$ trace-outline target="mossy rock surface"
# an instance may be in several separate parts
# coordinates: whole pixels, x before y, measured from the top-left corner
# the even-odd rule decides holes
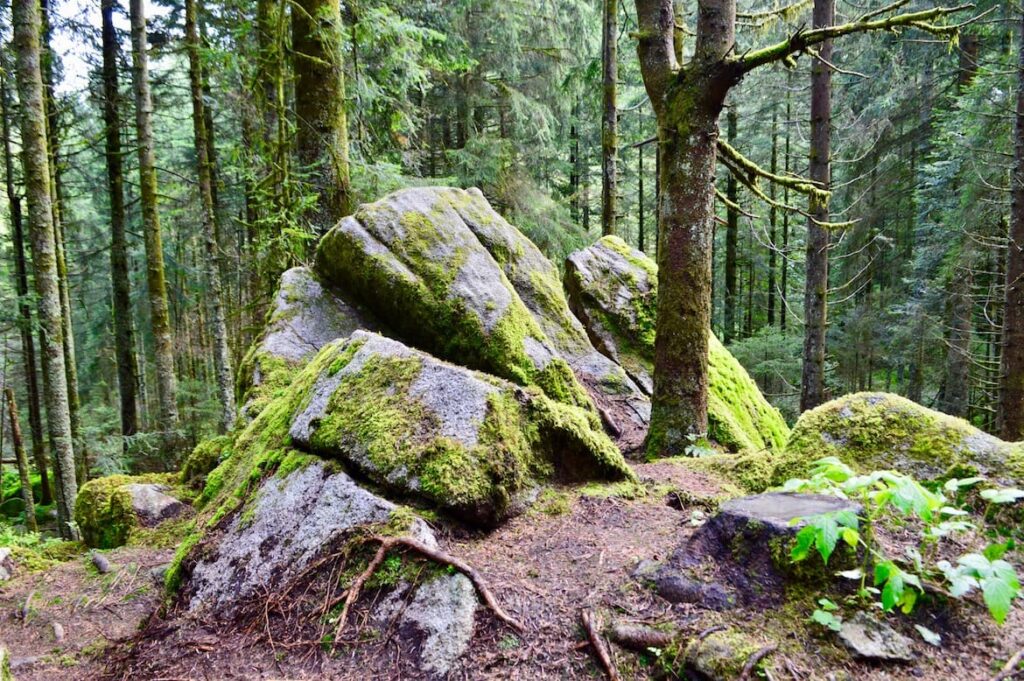
[[[530,242],[494,212],[479,192],[445,188],[414,188],[396,192],[375,203],[363,205],[324,236],[317,249],[316,270],[320,276],[362,304],[405,341],[440,358],[500,377],[522,386],[537,386],[553,400],[590,411],[597,418],[594,400],[604,409],[625,449],[638,447],[649,416],[649,403],[642,392],[620,368],[595,351],[571,313],[558,284],[556,270]]]
[[[1005,442],[976,428],[964,420],[932,410],[897,395],[884,393],[854,393],[831,401],[803,414],[795,425],[784,455],[779,459],[772,481],[778,484],[789,478],[806,475],[810,462],[828,456],[835,456],[861,472],[890,469],[924,480],[940,478],[951,472],[961,477],[977,473],[1008,482],[1024,480],[1024,444]]]
[[[347,300],[337,291],[326,285],[307,267],[295,267],[283,273],[263,333],[244,358],[239,368],[237,392],[241,398],[244,414],[252,419],[271,399],[285,390],[298,369],[305,365],[324,345],[338,338],[345,338],[358,328],[377,330],[381,327],[369,313]]]
[[[293,444],[325,457],[340,459],[376,483],[406,497],[421,499],[472,524],[493,525],[514,512],[538,481],[555,478],[563,480],[617,479],[632,478],[632,473],[613,443],[594,425],[585,410],[553,401],[537,389],[525,389],[509,382],[442,361],[379,335],[360,331],[329,351],[331,358],[293,418],[290,433]]]
[[[657,268],[652,260],[617,237],[607,235],[590,247],[572,254],[566,262],[565,287],[571,308],[582,322],[597,349],[622,365],[635,382],[649,392],[653,390],[653,365],[657,295]],[[769,404],[747,372],[714,335],[709,336],[709,435],[715,441],[733,451],[781,450],[786,443],[790,431],[780,412]]]
[[[181,482],[200,489],[205,485],[206,476],[231,454],[231,445],[233,441],[233,437],[229,435],[223,435],[210,438],[199,443],[187,457],[182,467],[181,474]]]
[[[104,549],[114,548],[126,544],[135,528],[150,527],[184,512],[186,507],[183,503],[169,494],[172,490],[172,485],[178,482],[176,473],[132,476],[128,475],[114,475],[92,480],[83,485],[76,498],[74,517],[82,536],[82,540],[90,547]]]

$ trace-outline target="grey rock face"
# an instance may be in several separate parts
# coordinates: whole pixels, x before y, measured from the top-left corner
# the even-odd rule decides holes
[[[858,612],[854,617],[842,623],[838,637],[855,656],[862,659],[878,661],[909,662],[914,659],[912,641],[887,625],[872,618],[863,612]]]
[[[131,496],[133,509],[141,526],[152,527],[168,519],[177,517],[187,509],[186,505],[177,499],[165,493],[168,488],[164,485],[145,483],[132,483],[122,486]]]
[[[0,548],[0,582],[7,581],[13,577],[15,568],[13,560],[11,557],[11,548]]]
[[[474,617],[479,603],[471,581],[462,574],[440,576],[420,586],[402,616],[399,627],[403,636],[420,642],[419,651],[420,667],[434,677],[445,677],[455,662],[468,648],[473,635]]]
[[[263,483],[255,497],[251,514],[235,516],[212,552],[201,559],[194,567],[185,592],[189,610],[215,609],[218,614],[229,614],[240,600],[255,593],[261,587],[282,583],[288,578],[297,574],[330,543],[358,527],[387,521],[397,506],[358,486],[346,473],[331,473],[322,464],[314,463],[283,478],[271,477]],[[426,525],[417,518],[410,529],[411,534],[425,543],[436,547],[436,541]]]

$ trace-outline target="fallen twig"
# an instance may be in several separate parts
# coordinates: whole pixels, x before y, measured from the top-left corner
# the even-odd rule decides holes
[[[609,631],[609,637],[617,644],[625,648],[637,651],[643,651],[649,648],[663,648],[669,645],[677,638],[678,634],[674,634],[643,625],[614,623]]]
[[[764,647],[754,653],[750,656],[745,664],[739,677],[739,681],[745,681],[749,678],[757,664],[766,657],[777,649],[777,645],[771,644]]]
[[[374,536],[371,540],[379,542],[380,546],[365,570],[356,579],[349,588],[335,633],[335,647],[346,624],[352,606],[358,599],[365,583],[382,563],[388,551],[398,545],[413,550],[429,559],[452,567],[468,577],[487,606],[499,620],[521,633],[526,629],[520,622],[506,613],[499,605],[478,571],[466,562],[441,550],[436,549],[410,537],[388,537]]]
[[[1024,658],[1024,647],[1012,655],[997,675],[992,678],[992,681],[1004,681],[1013,677],[1020,671],[1019,667]]]
[[[617,669],[611,658],[611,654],[606,642],[600,633],[600,628],[595,621],[595,615],[591,609],[586,608],[581,611],[581,619],[586,630],[595,653],[611,681],[620,681],[620,677]]]

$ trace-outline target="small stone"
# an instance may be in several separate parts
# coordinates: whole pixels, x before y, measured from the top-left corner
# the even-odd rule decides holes
[[[149,572],[150,578],[158,585],[164,585],[166,574],[170,566],[169,562],[150,569]]]
[[[60,643],[64,641],[65,635],[65,631],[63,625],[60,623],[55,621],[51,623],[51,627],[53,635],[55,642]]]
[[[660,566],[660,562],[648,559],[641,559],[633,570],[630,575],[635,578],[652,577],[656,572]]]
[[[109,560],[104,555],[94,551],[91,554],[91,560],[97,571],[101,574],[107,574],[112,570],[112,566]]]
[[[11,556],[11,548],[0,548],[0,582],[7,581],[13,577],[15,568],[13,560]]]
[[[914,659],[912,641],[887,625],[872,618],[862,612],[858,612],[854,617],[842,623],[838,636],[855,657],[869,660],[907,662]]]

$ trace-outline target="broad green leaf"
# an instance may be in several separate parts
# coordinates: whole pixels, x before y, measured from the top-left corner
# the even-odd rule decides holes
[[[816,622],[825,626],[834,631],[839,631],[841,628],[842,619],[825,610],[817,609],[812,614],[811,619]]]
[[[809,554],[810,549],[814,543],[817,532],[816,528],[809,526],[804,526],[797,534],[794,545],[791,551],[791,560],[797,562],[805,560]]]
[[[988,489],[984,490],[979,494],[982,498],[992,503],[999,504],[1004,504],[1013,503],[1024,498],[1024,490],[1013,488],[1000,488],[996,489]]]

